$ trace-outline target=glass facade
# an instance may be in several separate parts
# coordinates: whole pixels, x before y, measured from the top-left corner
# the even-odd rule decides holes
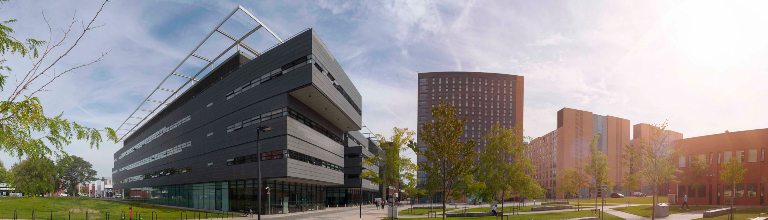
[[[127,192],[130,199],[144,200],[149,203],[155,204],[175,206],[202,209],[213,210],[230,211],[229,206],[229,182],[213,182],[211,183],[190,184],[182,185],[176,185],[153,187],[135,188],[131,189]]]
[[[239,180],[193,184],[152,187],[134,188],[126,191],[128,198],[136,200],[143,200],[147,203],[201,209],[240,212],[246,213],[252,211],[257,212],[258,200],[257,193],[258,181],[254,179]],[[318,185],[274,180],[266,180],[262,186],[269,187],[268,191],[262,190],[263,214],[279,214],[318,210],[322,210],[329,206],[334,207],[357,204],[361,202],[365,204],[371,204],[378,193],[370,191],[362,191],[358,188],[330,188]]]
[[[364,190],[361,191],[359,188],[328,188],[327,191],[326,204],[332,207],[350,205],[355,205],[360,203],[365,204],[372,204],[375,198],[381,196],[376,192]]]

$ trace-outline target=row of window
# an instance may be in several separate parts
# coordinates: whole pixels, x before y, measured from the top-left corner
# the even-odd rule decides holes
[[[339,136],[332,133],[328,130],[312,120],[305,116],[294,110],[289,108],[288,110],[289,114],[290,117],[304,124],[318,132],[331,139],[338,143],[343,145],[342,139]]]
[[[123,183],[127,183],[144,180],[149,179],[157,178],[166,176],[170,176],[172,175],[186,173],[188,172],[192,169],[188,167],[183,167],[185,168],[168,168],[153,172],[140,175],[132,176],[124,179],[119,182]]]
[[[228,126],[226,129],[228,133],[238,130],[242,128],[248,127],[252,125],[256,125],[262,122],[281,117],[286,116],[288,112],[286,107],[272,110],[255,116]]]
[[[444,84],[449,85],[461,84],[472,85],[480,85],[489,86],[487,85],[496,86],[512,86],[514,82],[507,80],[492,79],[478,78],[466,78],[462,77],[457,79],[456,77],[448,77],[442,78],[436,77],[434,78],[423,78],[419,79],[419,84],[422,85],[432,84],[433,85],[440,85]]]
[[[144,178],[142,179],[150,179],[178,174],[186,173],[190,171],[192,169],[188,167],[183,167],[185,168],[168,168],[153,172],[144,174]]]
[[[765,148],[760,149],[759,156],[758,154],[758,149],[753,148],[746,150],[729,151],[719,152],[713,152],[701,154],[679,156],[678,161],[678,167],[682,168],[689,166],[695,160],[705,161],[708,165],[716,162],[718,164],[723,163],[729,160],[733,157],[740,162],[758,162],[758,156],[761,161],[765,161]]]
[[[172,155],[182,152],[183,149],[191,146],[191,140],[186,142],[178,145],[160,152],[148,157],[135,162],[125,166],[119,169],[118,171],[123,171],[130,170],[143,165],[150,163],[154,161],[159,160]]]
[[[706,190],[706,186],[702,184],[703,185],[688,185],[687,187],[682,185],[678,186],[678,197],[682,197],[687,194],[689,197],[694,198],[698,197],[703,198],[708,197]],[[757,197],[758,193],[758,184],[750,183],[746,184],[735,184],[735,197],[740,198],[746,197],[751,198]],[[730,185],[724,185],[722,189],[723,197],[730,198],[734,188]]]
[[[119,159],[121,159],[126,156],[139,149],[145,145],[158,138],[164,134],[173,130],[179,126],[191,120],[191,116],[186,116],[173,124],[169,126],[160,129],[151,135],[147,137],[140,142],[132,146],[123,152],[122,152],[118,158]]]
[[[314,165],[323,167],[329,169],[341,172],[343,171],[343,167],[320,159],[315,157],[300,153],[292,150],[288,150],[289,154],[289,158],[292,159],[308,163]]]
[[[237,165],[241,164],[257,162],[259,157],[258,154],[252,154],[250,155],[242,156],[227,160],[227,166]],[[261,160],[263,161],[270,160],[283,159],[284,157],[283,155],[288,153],[288,151],[286,150],[275,150],[271,151],[263,152],[261,154]]]
[[[231,132],[253,125],[266,121],[277,118],[285,116],[289,116],[294,119],[306,125],[316,131],[333,140],[338,143],[343,144],[341,138],[307,117],[292,109],[285,107],[276,109],[247,119],[230,125],[226,127],[227,132]]]
[[[338,171],[342,171],[342,166],[338,165],[301,153],[291,150],[284,149],[282,150],[276,150],[264,152],[261,153],[261,161],[274,160],[288,158],[300,161],[330,169]],[[258,160],[258,154],[252,154],[250,155],[242,156],[227,160],[227,165],[229,166],[257,162]]]
[[[326,71],[326,69],[322,67],[322,64],[318,62],[314,62],[314,65],[320,72],[325,74],[332,83],[334,86],[342,95],[348,102],[356,111],[359,114],[361,114],[361,110],[348,94],[336,81],[334,77],[332,76],[330,72]]]
[[[308,55],[297,59],[288,63],[284,65],[280,68],[275,69],[254,79],[250,81],[230,92],[225,95],[227,100],[231,99],[240,94],[245,92],[254,87],[283,75],[299,67],[312,62],[308,60]]]

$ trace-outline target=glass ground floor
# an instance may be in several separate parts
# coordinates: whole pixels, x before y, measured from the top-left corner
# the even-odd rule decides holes
[[[240,212],[248,213],[252,210],[255,214],[258,209],[258,181],[253,179],[239,180],[192,184],[124,189],[123,191],[125,198],[155,204],[175,206],[199,209]],[[357,188],[330,187],[312,184],[275,180],[267,180],[262,183],[262,213],[267,214],[277,214],[318,210],[328,207],[346,206],[372,203],[378,192],[361,190]]]

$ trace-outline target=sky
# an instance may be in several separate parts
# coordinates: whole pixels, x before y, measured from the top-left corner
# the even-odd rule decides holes
[[[524,134],[535,138],[555,129],[557,111],[565,106],[629,119],[631,124],[669,122],[669,128],[690,137],[724,132],[764,128],[768,123],[768,101],[768,28],[768,14],[762,11],[768,2],[762,1],[514,1],[439,1],[435,0],[343,1],[136,1],[112,0],[96,22],[100,26],[88,34],[80,45],[57,68],[61,69],[91,60],[103,52],[110,52],[103,61],[63,77],[40,96],[48,114],[57,114],[92,127],[117,127],[155,87],[205,36],[218,22],[240,3],[282,38],[287,38],[307,28],[314,28],[363,96],[363,123],[375,133],[388,134],[394,126],[416,129],[417,77],[418,72],[449,71],[485,71],[525,76]],[[101,4],[97,1],[13,1],[0,3],[0,20],[19,19],[13,26],[18,36],[48,39],[48,29],[41,15],[45,14],[52,22],[56,33],[73,18],[89,19]],[[64,149],[90,161],[100,176],[111,176],[113,153],[123,144],[104,143],[96,150],[84,143],[76,142]],[[8,59],[15,72],[24,70],[30,65],[28,60]],[[263,47],[269,46],[268,35],[257,35],[254,43]],[[8,167],[19,159],[0,154],[0,159]],[[233,33],[243,33],[239,25],[232,25]],[[215,44],[206,51],[215,51],[220,44]]]

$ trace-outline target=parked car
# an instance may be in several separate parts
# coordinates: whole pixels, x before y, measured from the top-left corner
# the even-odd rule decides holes
[[[646,195],[645,193],[639,192],[634,192],[633,191],[632,196],[639,197],[645,197]]]
[[[611,193],[610,196],[612,198],[624,198],[624,195],[623,194],[614,192],[615,193]]]

